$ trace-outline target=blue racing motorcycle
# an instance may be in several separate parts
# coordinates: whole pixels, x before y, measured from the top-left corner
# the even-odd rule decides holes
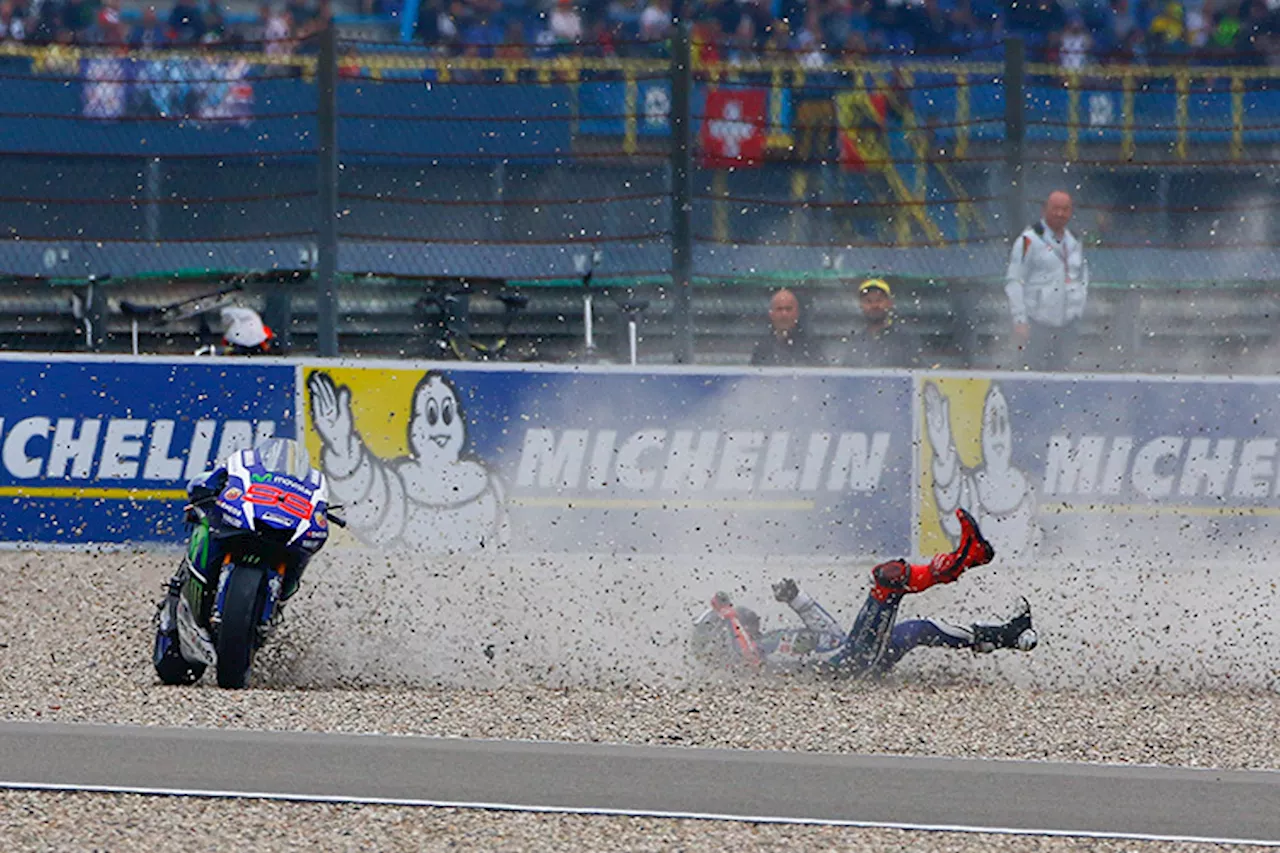
[[[193,684],[213,665],[221,688],[247,687],[255,653],[265,644],[278,621],[283,604],[296,590],[309,560],[326,544],[330,524],[345,525],[329,511],[327,479],[311,465],[305,448],[295,440],[271,438],[251,449],[233,453],[220,467],[189,484],[190,501],[184,510],[191,529],[187,552],[177,573],[169,582],[157,616],[153,663],[160,680],[166,684]]]

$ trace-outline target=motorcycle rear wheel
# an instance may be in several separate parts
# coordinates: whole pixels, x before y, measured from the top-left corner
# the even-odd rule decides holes
[[[247,687],[256,647],[258,620],[265,601],[267,576],[261,567],[235,566],[227,582],[216,646],[217,652],[217,682],[221,688],[240,689]]]

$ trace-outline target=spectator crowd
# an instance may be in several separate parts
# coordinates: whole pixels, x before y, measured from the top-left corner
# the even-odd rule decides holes
[[[746,63],[760,56],[794,54],[811,67],[870,54],[932,55],[976,60],[998,58],[1006,35],[1022,34],[1032,58],[1078,69],[1093,63],[1164,63],[1184,61],[1236,64],[1280,64],[1280,0],[863,0],[682,0],[704,60]],[[516,59],[567,52],[611,56],[664,55],[673,29],[673,0],[406,0],[417,4],[415,39],[440,53]],[[121,0],[0,0],[0,41],[123,45],[139,48],[272,42],[279,53],[311,34],[328,19],[328,0],[287,0],[278,6],[263,6],[256,18],[231,19],[218,0],[178,0],[166,11],[149,5],[122,11]],[[350,0],[354,11],[394,18],[406,11],[405,0]]]
[[[222,46],[263,50],[269,53],[291,53],[299,43],[320,29],[330,17],[329,0],[288,0],[277,6],[263,3],[256,16],[231,17],[217,0],[179,0],[164,14],[151,4],[127,11],[122,9],[121,0],[0,0],[0,40],[39,44],[111,45],[134,49],[153,49],[190,46]]]
[[[1079,69],[1093,63],[1162,63],[1267,64],[1280,61],[1280,0],[974,0],[685,0],[683,13],[690,18],[703,60],[748,63],[761,56],[792,54],[811,67],[870,54],[952,57],[975,60],[999,58],[1006,35],[1022,35],[1032,59]],[[672,0],[419,0],[417,39],[441,50],[483,56],[541,55],[568,50],[598,55],[648,55],[665,52],[673,25]]]

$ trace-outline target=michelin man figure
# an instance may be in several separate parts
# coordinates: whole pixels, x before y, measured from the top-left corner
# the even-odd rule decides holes
[[[1038,541],[1039,533],[1036,517],[1036,494],[1026,475],[1012,464],[1013,440],[1008,403],[998,384],[992,382],[984,401],[981,438],[982,460],[976,467],[967,469],[962,464],[952,436],[949,401],[934,383],[928,382],[924,389],[925,422],[932,448],[933,489],[939,518],[943,529],[953,543],[958,541],[961,532],[954,512],[959,507],[971,507],[978,522],[1000,554],[1013,558],[1026,557]]]
[[[427,373],[415,388],[408,428],[409,456],[383,460],[370,452],[353,423],[350,388],[336,386],[328,374],[316,370],[309,379],[311,421],[322,442],[321,468],[329,479],[332,502],[343,505],[350,529],[366,544],[436,553],[469,551],[506,544],[509,534],[504,489],[500,479],[481,462],[461,456],[467,440],[465,420],[453,385],[436,372]]]

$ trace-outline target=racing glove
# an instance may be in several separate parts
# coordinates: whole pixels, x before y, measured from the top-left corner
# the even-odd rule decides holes
[[[795,599],[799,592],[798,586],[794,580],[790,578],[786,578],[772,585],[772,589],[775,599],[780,602],[789,604]]]

